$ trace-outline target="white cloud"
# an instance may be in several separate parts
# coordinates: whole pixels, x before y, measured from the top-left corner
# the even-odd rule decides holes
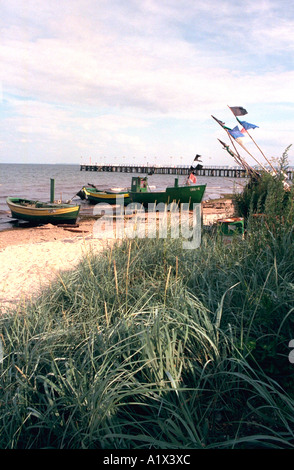
[[[28,140],[65,145],[71,140],[78,146],[92,149],[92,143],[97,141],[104,152],[118,152],[122,146],[135,153],[148,146],[154,153],[180,151],[182,145],[189,153],[196,142],[213,152],[218,143],[211,144],[213,124],[207,125],[211,114],[220,115],[227,105],[241,105],[256,110],[258,105],[271,105],[273,110],[282,103],[294,104],[293,84],[294,72],[285,54],[292,51],[294,40],[293,30],[294,20],[293,9],[287,12],[285,2],[259,1],[249,1],[242,6],[230,0],[219,2],[208,0],[204,2],[168,0],[164,3],[153,0],[123,2],[119,1],[63,0],[62,4],[56,2],[3,0],[5,14],[2,18],[2,39],[0,48],[1,76],[4,98],[9,101],[7,108],[9,112],[2,125],[10,139],[15,131],[19,141]],[[164,118],[171,121],[179,133],[174,136],[171,129],[162,132]],[[281,128],[280,135],[283,140],[290,138],[291,123],[286,123],[287,135]],[[150,142],[150,135],[158,130],[158,137]],[[191,120],[195,122],[195,130],[190,125]],[[9,98],[13,95],[24,99]]]

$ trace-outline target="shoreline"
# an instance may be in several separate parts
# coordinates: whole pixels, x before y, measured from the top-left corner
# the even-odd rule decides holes
[[[20,303],[29,301],[36,297],[44,287],[49,286],[58,276],[60,272],[74,269],[84,255],[90,250],[98,253],[111,246],[118,241],[113,236],[100,238],[94,236],[94,225],[97,219],[89,218],[82,219],[74,226],[59,227],[51,224],[34,227],[29,227],[10,228],[0,231],[0,262],[1,266],[0,285],[0,302],[2,314],[6,312],[11,307],[15,307]],[[221,198],[216,200],[210,200],[202,202],[203,225],[210,225],[220,218],[233,216],[235,209],[231,198]]]

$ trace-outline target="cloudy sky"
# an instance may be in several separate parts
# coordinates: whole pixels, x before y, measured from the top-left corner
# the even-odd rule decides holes
[[[69,163],[92,162],[127,163],[144,162],[162,164],[191,164],[196,153],[203,155],[204,165],[236,164],[219,143],[218,138],[230,144],[224,130],[212,119],[211,114],[225,122],[227,126],[234,127],[237,123],[228,106],[243,106],[249,113],[241,118],[260,127],[249,132],[268,159],[281,156],[287,146],[294,144],[293,123],[294,99],[294,3],[290,0],[250,0],[238,2],[231,0],[1,0],[0,7],[1,115],[0,162],[23,163]],[[263,157],[250,139],[246,147],[258,161],[264,162]],[[290,164],[294,165],[294,145],[289,152]],[[238,147],[249,163],[256,163]]]

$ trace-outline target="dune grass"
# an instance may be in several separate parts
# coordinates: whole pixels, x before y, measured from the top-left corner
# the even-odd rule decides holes
[[[98,255],[89,251],[75,271],[61,274],[57,281],[35,301],[0,320],[0,334],[3,356],[1,364],[0,448],[143,449],[254,448],[294,448],[294,422],[293,366],[288,359],[289,341],[293,338],[294,266],[293,233],[289,224],[277,240],[263,224],[249,232],[244,240],[236,238],[227,246],[220,235],[203,234],[201,246],[195,250],[183,250],[181,239],[132,239]]]

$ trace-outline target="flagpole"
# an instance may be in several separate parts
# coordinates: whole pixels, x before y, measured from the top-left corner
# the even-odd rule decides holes
[[[250,167],[247,162],[243,159],[236,148],[232,139],[230,135],[227,130],[227,132],[228,136],[237,154],[237,157],[239,161],[239,165],[241,163],[242,166],[246,169],[246,168],[250,168]]]
[[[228,131],[227,129],[226,131],[228,136],[238,156],[241,161],[243,160],[241,157],[241,156],[238,151],[237,148],[236,148],[231,136]]]
[[[254,156],[244,147],[237,141],[240,146],[255,160],[257,164],[258,164],[262,167],[264,171],[268,172],[268,171]]]
[[[245,127],[243,127],[245,131],[249,136],[256,146],[263,156],[267,162],[271,167],[276,174],[277,172],[275,168],[274,168],[270,162],[266,157],[259,146],[257,144],[253,138]],[[239,119],[238,121],[237,117],[231,109],[230,106],[227,105],[228,107],[231,111],[235,117],[238,123],[240,124]]]
[[[240,163],[237,158],[237,157],[234,153],[229,147],[229,146],[225,144],[221,141],[218,139],[223,146],[232,157],[233,155],[233,157],[236,162],[236,163],[241,164],[247,173],[247,174],[254,173],[257,175],[258,173],[244,161],[242,159]]]
[[[240,155],[236,147],[235,146],[230,134],[226,128],[226,127],[221,124],[214,116],[212,116],[214,120],[216,120],[221,127],[226,131],[233,146],[236,152],[240,159],[241,159]],[[252,155],[251,154],[249,151],[238,142],[239,145],[255,160],[258,164],[259,165],[264,169],[264,171],[268,172],[268,170]]]
[[[256,161],[256,163],[262,167],[264,171],[268,172],[268,171],[253,155],[245,148],[247,147],[244,147],[237,141],[240,146]],[[227,132],[230,137],[228,130]],[[229,105],[228,107],[230,108]]]
[[[246,171],[251,170],[249,171],[254,171],[247,162],[243,159],[241,157],[239,154],[237,155],[230,149],[228,145],[223,142],[219,139],[218,139],[219,141],[227,151],[234,159],[236,163],[242,166]]]
[[[244,128],[245,131],[249,136],[256,146],[260,151],[263,156],[268,163],[276,174],[277,174],[277,172],[275,168],[274,168],[270,162],[266,157],[260,148],[254,140],[252,136],[249,134],[248,130]]]
[[[238,153],[239,157],[236,155],[234,153],[226,144],[219,139],[218,139],[219,141],[231,156],[233,156],[234,160],[245,169],[248,173],[252,172],[256,174],[257,174],[256,170],[254,170],[245,160],[244,161]]]
[[[239,157],[240,158],[241,158],[236,147],[235,146],[227,129],[213,116],[212,116],[215,121],[216,119],[216,123],[217,121],[219,125],[226,131],[229,138],[236,152]]]
[[[243,166],[244,169],[246,169],[246,166],[239,160],[238,156],[234,154],[234,153],[230,148],[229,150],[229,146],[228,146],[224,143],[218,139],[219,141],[227,151],[233,158],[237,164]]]

